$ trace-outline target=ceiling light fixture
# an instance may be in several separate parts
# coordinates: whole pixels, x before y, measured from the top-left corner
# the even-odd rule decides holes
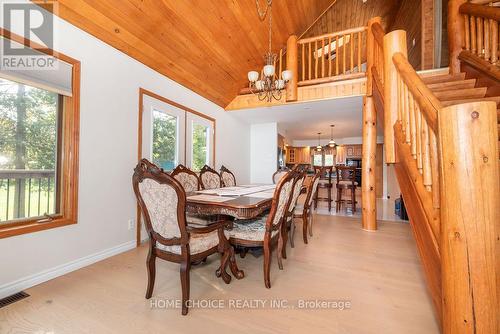
[[[318,135],[318,146],[316,147],[316,151],[321,152],[322,150],[321,142],[319,141],[321,141],[320,136],[321,136],[321,132],[319,132]]]
[[[336,126],[334,125],[330,125],[331,129],[331,138],[329,142],[328,146],[333,148],[334,147],[338,146],[337,145],[333,138],[333,128]]]
[[[274,64],[275,64],[277,56],[272,53],[272,0],[267,0],[267,5],[266,10],[262,12],[259,5],[259,0],[256,0],[257,11],[260,20],[263,21],[267,15],[269,18],[269,49],[264,58],[265,64],[259,76],[259,72],[253,71],[248,72],[249,88],[252,93],[258,96],[259,100],[266,100],[270,103],[273,99],[280,100],[282,95],[282,91],[285,89],[286,85],[292,78],[292,73],[290,70],[286,70],[281,73],[279,78],[277,75]]]

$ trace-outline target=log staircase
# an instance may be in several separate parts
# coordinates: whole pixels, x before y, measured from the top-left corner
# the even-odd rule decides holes
[[[500,262],[500,222],[499,127],[500,81],[498,26],[500,19],[500,9],[484,1],[449,0],[450,70],[448,74],[417,73],[407,60],[406,32],[399,30],[385,34],[378,18],[371,19],[368,25],[367,50],[367,96],[365,102],[364,119],[370,119],[371,109],[376,111],[377,121],[383,123],[386,163],[394,165],[427,280],[428,286],[443,333],[496,334],[500,332]],[[374,124],[364,121],[364,132]]]

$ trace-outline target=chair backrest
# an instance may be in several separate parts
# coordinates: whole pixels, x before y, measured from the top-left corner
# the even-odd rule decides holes
[[[206,165],[201,169],[200,174],[201,185],[203,189],[214,189],[221,188],[222,184],[221,178],[219,174],[219,173],[207,165]]]
[[[288,210],[289,213],[293,213],[303,186],[305,178],[306,178],[306,173],[297,170],[296,178],[295,182],[293,186],[293,191],[291,197],[291,201]]]
[[[336,166],[337,174],[337,185],[339,185],[343,180],[345,184],[346,183],[345,181],[352,183],[353,187],[355,183],[356,167],[352,166]]]
[[[313,202],[314,196],[316,192],[319,183],[320,177],[320,171],[317,171],[313,177],[313,178],[310,183],[308,188],[304,206],[305,209],[309,209],[311,206]]]
[[[222,181],[224,187],[229,187],[236,186],[236,180],[234,174],[228,169],[224,166],[222,166],[220,170],[220,174]]]
[[[200,190],[200,182],[197,174],[188,168],[181,164],[179,164],[172,172],[170,175],[176,179],[183,187],[186,193],[192,192]]]
[[[315,173],[320,172],[320,180],[324,183],[332,184],[332,182],[333,166],[314,166],[314,169]]]
[[[158,242],[167,246],[176,245],[181,245],[181,243],[187,243],[189,238],[186,229],[186,219],[185,215],[186,197],[185,191],[180,183],[157,166],[153,164],[146,159],[142,159],[135,168],[132,180],[134,191],[145,221],[145,226],[152,242]]]
[[[290,170],[287,168],[279,168],[272,176],[272,180],[274,184],[277,184],[283,176],[287,174]]]
[[[274,192],[273,199],[270,212],[268,218],[266,222],[266,231],[277,230],[281,224],[290,203],[293,185],[296,175],[296,171],[291,171],[283,175],[279,181]]]

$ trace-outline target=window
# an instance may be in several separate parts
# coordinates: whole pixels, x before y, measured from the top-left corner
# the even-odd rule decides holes
[[[58,151],[60,136],[58,136],[61,113],[60,95],[55,93],[0,78],[0,223],[12,220],[43,216],[58,213],[59,205],[57,198],[60,193],[58,178],[59,174],[58,168],[60,155]]]
[[[333,166],[334,164],[334,155],[332,154],[325,154],[325,159],[324,166]]]
[[[152,157],[153,162],[166,170],[173,170],[177,164],[178,160],[177,139],[177,132],[178,121],[177,117],[167,114],[157,110],[153,110],[153,124]]]
[[[188,113],[187,118],[187,132],[188,136],[187,141],[187,166],[196,171],[200,171],[205,164],[213,167],[213,137],[214,121],[205,117],[192,113]]]
[[[313,162],[314,166],[322,166],[322,154],[320,153],[315,153],[314,156]]]
[[[2,29],[0,42],[15,44],[16,49],[29,48],[35,55],[29,57],[52,57],[53,68],[0,68],[0,238],[43,230],[77,223],[79,110],[79,92],[80,62],[65,55],[54,51],[41,48],[36,44],[15,34]]]

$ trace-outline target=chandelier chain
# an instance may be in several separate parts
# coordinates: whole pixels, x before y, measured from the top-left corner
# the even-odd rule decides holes
[[[272,0],[266,0],[266,7],[264,11],[263,12],[260,8],[259,0],[256,0],[256,5],[258,14],[261,21],[264,21],[265,18],[268,12],[268,11],[272,4]]]

